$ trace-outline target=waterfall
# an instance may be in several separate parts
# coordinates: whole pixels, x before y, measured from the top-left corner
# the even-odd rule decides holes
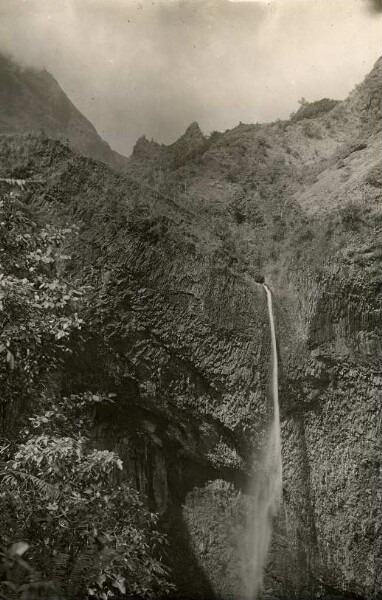
[[[264,283],[263,286],[267,295],[267,302],[271,336],[272,360],[272,388],[273,408],[274,412],[273,419],[273,426],[275,430],[275,438],[274,442],[275,446],[275,457],[277,464],[277,471],[279,471],[279,476],[280,492],[282,485],[282,476],[281,453],[281,441],[280,422],[279,407],[278,384],[278,360],[276,334],[273,311],[272,295],[268,287]]]
[[[281,502],[282,494],[281,432],[280,427],[278,389],[278,362],[276,336],[271,292],[267,286],[262,284],[266,292],[271,338],[271,351],[272,363],[271,390],[273,401],[273,417],[270,425],[266,432],[266,438],[256,465],[251,494],[251,522],[248,528],[244,560],[245,564],[244,581],[245,595],[248,600],[255,600],[262,584],[264,570],[271,540],[273,518],[277,512]]]

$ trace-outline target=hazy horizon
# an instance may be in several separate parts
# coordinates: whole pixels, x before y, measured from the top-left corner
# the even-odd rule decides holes
[[[95,126],[100,135],[116,150],[129,155],[137,138],[144,135],[167,145],[180,136],[191,122],[197,121],[203,131],[224,130],[243,122],[265,122],[288,117],[297,107],[301,96],[312,102],[323,97],[343,99],[367,74],[380,54],[381,1],[367,0],[274,0],[269,2],[228,0],[163,0],[159,1],[111,0],[0,0],[0,48],[26,64],[44,67],[53,75],[76,106]]]

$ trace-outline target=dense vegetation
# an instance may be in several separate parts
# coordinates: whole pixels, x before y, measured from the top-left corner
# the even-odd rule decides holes
[[[89,289],[68,278],[66,265],[71,261],[66,249],[77,228],[41,224],[16,193],[2,195],[0,206],[0,244],[1,248],[0,301],[1,316],[0,347],[2,359],[0,365],[2,432],[0,440],[0,528],[1,536],[0,559],[0,596],[7,599],[64,598],[105,598],[134,595],[145,597],[157,596],[171,591],[168,569],[162,564],[167,540],[157,527],[157,517],[145,507],[138,494],[122,477],[122,461],[115,452],[95,449],[92,436],[95,405],[113,402],[113,394],[98,394],[96,389],[62,397],[60,381],[65,358],[73,352],[74,340],[80,340]]]

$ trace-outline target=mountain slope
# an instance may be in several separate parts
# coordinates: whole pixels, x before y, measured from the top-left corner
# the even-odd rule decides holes
[[[192,156],[182,158],[176,151],[179,141],[169,147],[142,140],[138,143],[129,160],[128,171],[141,179],[168,190],[187,203],[202,201],[205,195],[207,208],[230,209],[240,194],[248,197],[255,192],[265,197],[270,195],[280,197],[285,204],[290,198],[307,212],[325,211],[324,205],[316,207],[307,205],[308,200],[304,195],[304,189],[311,186],[329,170],[333,172],[347,165],[341,161],[356,159],[368,165],[377,165],[381,110],[379,86],[381,76],[382,60],[379,59],[371,72],[344,102],[307,103],[299,117],[264,125],[240,125],[222,134],[215,132],[207,139],[200,134],[192,139],[188,129],[181,140],[189,138],[189,148],[193,147]],[[334,208],[341,204],[340,199],[330,198],[329,207]],[[362,152],[366,150],[368,137],[369,143],[364,162]],[[340,173],[343,179],[346,168]],[[152,155],[155,147],[155,161]],[[334,188],[339,184],[333,181]]]
[[[23,68],[6,56],[0,53],[0,133],[33,132],[43,131],[48,134],[68,140],[75,149],[84,154],[105,162],[111,166],[118,167],[124,162],[124,158],[113,151],[107,143],[99,136],[94,127],[77,109],[62,90],[54,78],[45,70],[40,70],[32,68]]]

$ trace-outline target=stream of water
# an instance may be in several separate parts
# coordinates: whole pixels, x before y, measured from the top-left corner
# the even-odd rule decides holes
[[[256,462],[256,466],[251,493],[251,502],[252,506],[251,521],[248,533],[245,562],[246,563],[244,584],[245,590],[245,595],[248,600],[255,600],[262,586],[264,570],[271,540],[273,519],[279,508],[282,497],[282,477],[281,444],[278,389],[278,361],[276,335],[273,310],[272,295],[268,287],[263,284],[266,293],[271,337],[271,355],[272,359],[271,390],[273,402],[273,416],[272,421],[267,431],[261,453]]]

